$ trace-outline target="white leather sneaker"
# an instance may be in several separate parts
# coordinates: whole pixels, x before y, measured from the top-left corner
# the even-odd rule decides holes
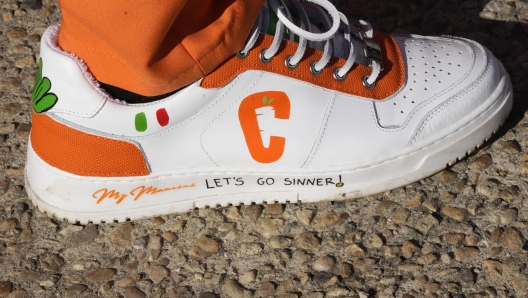
[[[473,41],[452,37],[427,37],[411,35],[390,35],[372,30],[367,22],[360,22],[349,26],[345,18],[326,0],[311,0],[317,4],[290,2],[283,8],[274,0],[264,8],[243,50],[226,61],[212,73],[165,99],[146,104],[128,105],[110,97],[101,89],[80,60],[57,46],[58,25],[50,27],[42,36],[40,70],[33,94],[33,122],[26,167],[26,185],[29,196],[41,210],[57,217],[82,223],[134,219],[189,210],[195,208],[269,202],[311,202],[359,197],[396,188],[431,175],[472,151],[490,137],[505,120],[512,106],[511,82],[501,63],[486,49]],[[271,27],[275,35],[264,34]]]

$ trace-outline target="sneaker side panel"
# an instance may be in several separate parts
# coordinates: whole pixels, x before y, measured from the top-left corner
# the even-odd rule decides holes
[[[471,122],[445,138],[445,142],[437,142],[421,149],[361,167],[318,171],[311,169],[291,171],[224,170],[217,168],[213,168],[159,175],[153,174],[143,177],[122,177],[118,178],[84,177],[65,172],[51,166],[42,160],[33,150],[30,143],[28,151],[28,160],[26,166],[26,186],[28,194],[32,200],[41,210],[73,222],[95,222],[144,218],[156,215],[187,211],[194,208],[222,205],[220,206],[269,202],[315,202],[323,200],[338,200],[369,195],[404,185],[434,173],[445,166],[446,160],[455,159],[470,149],[475,147],[476,138],[484,138],[506,118],[511,107],[511,92],[502,92],[489,108],[477,117],[488,121]]]

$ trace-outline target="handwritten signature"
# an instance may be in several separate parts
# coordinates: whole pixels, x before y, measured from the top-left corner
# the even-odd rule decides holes
[[[196,187],[195,183],[193,183],[189,185],[181,185],[165,188],[159,188],[151,186],[140,186],[134,189],[127,193],[122,193],[114,189],[103,188],[98,190],[93,193],[92,197],[97,199],[96,205],[100,203],[107,198],[116,200],[116,204],[120,204],[122,201],[128,197],[133,197],[135,202],[144,195],[153,195],[158,194],[164,192]]]

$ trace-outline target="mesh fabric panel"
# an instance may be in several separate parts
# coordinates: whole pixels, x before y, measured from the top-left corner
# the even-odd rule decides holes
[[[201,86],[205,88],[219,88],[224,86],[244,71],[251,70],[260,70],[274,73],[300,80],[328,89],[372,99],[384,99],[393,94],[403,86],[405,79],[405,65],[398,46],[391,36],[375,30],[375,34],[384,57],[384,69],[380,74],[373,89],[365,88],[362,81],[363,77],[370,74],[373,69],[356,63],[349,72],[346,79],[340,82],[333,77],[334,68],[344,66],[346,60],[333,57],[320,75],[316,76],[311,73],[310,66],[313,61],[318,61],[322,56],[322,52],[308,47],[303,58],[295,69],[288,69],[285,65],[285,61],[288,56],[294,54],[298,46],[296,43],[284,40],[278,52],[272,59],[270,63],[265,64],[260,59],[260,54],[262,50],[270,47],[273,37],[262,33],[256,44],[247,57],[242,59],[234,55],[202,80]]]
[[[135,144],[124,141],[107,138],[86,133],[72,128],[58,122],[45,115],[33,113],[32,121],[31,144],[38,156],[51,166],[76,175],[85,176],[110,177],[137,176],[149,175],[149,171],[142,152]]]

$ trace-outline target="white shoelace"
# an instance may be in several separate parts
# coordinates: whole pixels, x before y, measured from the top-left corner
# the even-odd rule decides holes
[[[334,46],[342,46],[348,49],[348,56],[345,64],[341,67],[334,70],[334,78],[339,81],[344,80],[356,61],[357,53],[351,39],[351,32],[363,40],[365,44],[365,54],[373,71],[363,79],[363,84],[369,89],[374,87],[382,68],[381,58],[381,52],[373,34],[373,29],[370,23],[361,20],[355,22],[351,27],[345,15],[341,13],[327,0],[304,0],[302,5],[298,0],[267,0],[264,5],[266,9],[262,10],[243,49],[238,53],[239,57],[245,57],[255,44],[261,31],[264,15],[269,7],[274,11],[278,18],[274,38],[270,47],[262,51],[260,56],[263,63],[269,63],[277,53],[283,40],[284,26],[289,30],[291,41],[295,33],[299,38],[298,47],[294,55],[289,55],[285,62],[287,68],[294,69],[302,59],[308,45],[308,41],[317,42],[325,42],[323,54],[319,61],[314,61],[311,65],[311,72],[315,75],[319,75],[332,57],[332,39]],[[305,7],[316,13],[327,32],[317,33],[310,32],[312,26]],[[300,19],[301,28],[292,22],[293,18],[288,7],[284,1],[286,1],[297,11],[297,15]],[[343,30],[344,44],[338,45],[339,41],[336,37],[341,27]],[[370,57],[373,49],[377,53],[378,59]]]

